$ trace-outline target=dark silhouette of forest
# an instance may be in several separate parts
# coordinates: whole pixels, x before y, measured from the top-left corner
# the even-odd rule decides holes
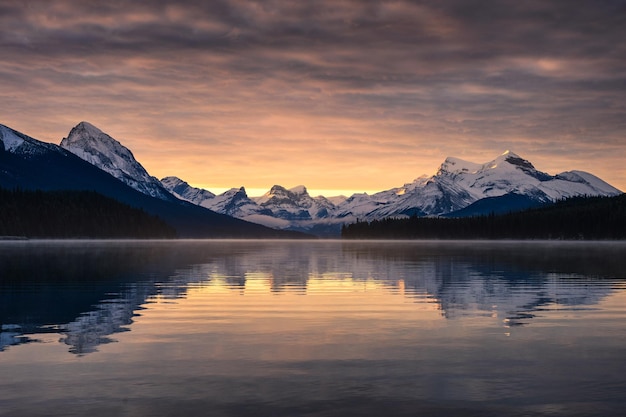
[[[0,188],[0,236],[10,236],[34,238],[175,238],[176,234],[175,230],[158,217],[149,214],[140,209],[135,208],[92,191],[27,191],[18,189],[12,190]]]
[[[390,218],[368,222],[359,221],[342,227],[341,238],[352,239],[537,239],[560,240],[609,240],[626,239],[626,193],[615,197],[576,197],[562,200],[550,205],[499,215],[487,215],[458,218],[414,217],[406,218]]]

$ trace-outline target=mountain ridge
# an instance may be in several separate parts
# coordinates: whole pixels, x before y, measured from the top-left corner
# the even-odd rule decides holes
[[[124,146],[118,141],[90,123],[83,121],[71,129],[67,137],[62,139],[60,146],[92,164],[107,172],[133,188],[145,194],[165,200],[171,200],[171,195],[157,178],[150,176],[146,170],[135,158],[131,150]]]
[[[167,200],[154,197],[136,190],[105,171],[57,145],[39,141],[22,133],[0,124],[0,187],[11,189],[38,190],[47,191],[64,190],[93,191],[157,216],[176,229],[179,237],[196,238],[218,238],[245,237],[268,238],[302,238],[302,234],[279,231],[209,210],[169,195]],[[46,222],[46,215],[42,212],[42,221]]]
[[[284,220],[282,227],[303,230],[322,229],[322,233],[336,233],[342,224],[362,220],[375,220],[388,217],[419,216],[464,216],[468,213],[483,214],[488,210],[501,212],[532,207],[570,197],[586,195],[613,196],[622,192],[589,172],[573,170],[554,175],[537,170],[531,162],[508,150],[492,160],[481,164],[454,157],[447,157],[433,176],[424,175],[402,186],[372,194],[357,193],[335,204],[323,196],[312,199],[323,208],[314,215],[309,211],[313,205],[304,186],[293,187],[299,194],[276,184],[264,196],[249,198],[257,207],[248,202],[245,211],[229,211],[232,215],[261,223],[275,224],[275,219]],[[226,193],[216,197],[223,206],[217,206],[209,199],[203,201],[202,205],[220,212],[230,196]],[[474,204],[484,199],[483,204]]]
[[[358,193],[346,198],[311,197],[303,184],[287,189],[277,184],[261,197],[248,197],[245,187],[233,188],[218,195],[204,189],[193,187],[179,177],[165,177],[160,181],[148,174],[129,149],[88,122],[81,122],[62,140],[60,149],[67,150],[100,169],[107,172],[141,193],[169,201],[183,200],[218,213],[273,228],[311,232],[324,236],[337,236],[342,225],[360,220],[370,221],[390,217],[429,216],[465,216],[471,213],[484,214],[486,210],[499,212],[549,203],[565,198],[583,195],[611,196],[621,194],[619,190],[594,175],[584,171],[572,170],[553,175],[540,171],[529,161],[509,150],[484,163],[477,163],[450,156],[443,161],[434,175],[423,175],[402,186],[372,194]],[[4,138],[3,147],[17,153],[26,139],[17,133]]]

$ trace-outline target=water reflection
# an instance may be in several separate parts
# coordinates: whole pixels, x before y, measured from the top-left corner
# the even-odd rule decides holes
[[[481,316],[497,318],[498,326],[511,327],[530,324],[536,316],[548,310],[593,308],[623,282],[626,268],[626,245],[621,243],[461,242],[324,242],[200,241],[127,242],[0,242],[0,352],[9,346],[38,341],[37,335],[49,333],[61,334],[60,341],[68,346],[69,352],[81,355],[96,351],[99,345],[114,341],[114,334],[129,330],[134,318],[151,302],[184,298],[190,289],[212,286],[242,295],[258,292],[276,295],[297,293],[305,296],[318,292],[357,291],[370,285],[387,288],[389,293],[415,303],[436,303],[443,318],[450,320]]]

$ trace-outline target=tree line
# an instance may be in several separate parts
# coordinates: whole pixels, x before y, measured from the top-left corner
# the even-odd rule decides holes
[[[562,200],[550,205],[501,215],[494,214],[461,218],[418,217],[402,218],[391,218],[369,221],[359,221],[342,227],[341,236],[347,239],[537,239],[560,240],[609,240],[626,239],[626,193],[613,197],[575,197]]]
[[[122,203],[93,191],[35,191],[16,189],[12,190],[0,188],[0,236],[12,236],[34,238],[172,238],[177,236],[175,230],[158,217],[149,214],[142,210]]]

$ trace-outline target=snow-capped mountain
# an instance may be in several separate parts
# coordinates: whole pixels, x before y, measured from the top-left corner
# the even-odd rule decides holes
[[[233,188],[217,196],[208,191],[193,187],[187,183],[175,177],[165,177],[162,182],[166,189],[178,197],[220,213],[276,228],[292,228],[300,230],[309,230],[313,221],[331,218],[336,207],[333,203],[324,197],[311,197],[304,185],[288,189],[276,184],[263,196],[250,198],[244,187]]]
[[[4,150],[4,151],[27,158],[31,155],[42,155],[48,152],[52,152],[62,154],[56,145],[46,143],[38,141],[8,127],[0,124],[0,151]]]
[[[227,213],[233,217],[244,218],[252,214],[258,214],[261,210],[255,202],[249,198],[244,187],[233,188],[217,196],[212,199],[203,201],[202,205],[214,211],[226,214]]]
[[[101,169],[107,172],[133,188],[145,194],[165,200],[171,199],[171,194],[166,190],[158,179],[149,175],[145,169],[134,157],[131,151],[119,142],[89,123],[83,121],[73,128],[67,137],[61,141],[60,146]]]
[[[377,193],[369,197],[362,197],[357,204],[348,201],[338,207],[342,216],[351,215],[366,219],[378,219],[391,216],[406,215],[443,215],[453,213],[485,198],[501,197],[509,194],[523,195],[537,202],[547,202],[569,197],[583,195],[595,195],[608,196],[621,194],[621,191],[589,173],[578,171],[569,171],[553,176],[538,170],[528,161],[511,152],[507,151],[490,162],[478,164],[451,157],[447,158],[433,177],[421,177],[412,182],[401,187]]]
[[[415,215],[424,216],[455,216],[480,214],[493,211],[515,209],[579,195],[610,196],[621,194],[619,190],[593,175],[582,171],[567,171],[554,176],[538,170],[528,161],[509,151],[486,163],[480,164],[452,157],[446,158],[435,175],[418,177],[415,181],[399,187],[373,194],[355,194],[347,198],[311,197],[304,185],[289,189],[276,185],[261,197],[249,197],[244,187],[234,188],[217,196],[209,191],[193,187],[177,177],[167,177],[160,181],[149,175],[129,150],[101,130],[86,122],[80,122],[62,142],[60,147],[38,141],[0,124],[0,151],[14,156],[4,158],[1,185],[43,189],[54,188],[82,189],[88,182],[86,178],[72,177],[65,173],[83,171],[72,161],[62,164],[72,153],[144,194],[175,203],[184,200],[213,211],[275,228],[306,231],[324,235],[337,235],[342,224],[356,221]],[[36,169],[54,177],[54,185],[44,177],[28,173],[29,161],[41,161]]]
[[[591,174],[581,171],[568,171],[554,176],[538,170],[528,161],[509,151],[484,164],[475,163],[452,157],[447,157],[434,176],[422,176],[404,186],[369,195],[365,193],[335,200],[336,204],[324,197],[311,197],[303,185],[290,189],[276,185],[262,197],[248,198],[244,188],[230,190],[219,196],[202,200],[201,205],[215,211],[269,226],[327,234],[338,233],[341,224],[362,220],[370,220],[392,217],[416,215],[420,216],[463,215],[461,210],[474,206],[466,213],[479,214],[506,209],[519,209],[568,197],[584,195],[611,196],[621,194],[619,190]],[[173,187],[165,183],[167,190],[174,191]],[[183,196],[183,192],[175,191],[179,195]]]
[[[145,194],[166,200],[179,198],[220,213],[276,228],[336,234],[343,223],[411,215],[429,216],[480,214],[481,210],[498,211],[498,206],[519,208],[579,195],[616,195],[622,192],[593,175],[582,171],[568,171],[554,176],[538,170],[528,161],[509,151],[486,163],[480,164],[452,157],[446,158],[435,175],[420,177],[408,184],[371,195],[356,194],[346,199],[334,199],[336,203],[324,197],[311,197],[304,185],[288,189],[277,184],[261,197],[249,198],[244,187],[231,189],[217,196],[209,191],[193,187],[177,177],[166,177],[161,182],[149,175],[129,150],[108,135],[87,122],[80,122],[61,143],[61,147],[114,176],[128,185]],[[36,148],[29,147],[28,141],[13,131],[5,130],[3,144],[5,149],[17,152],[35,152]]]
[[[307,188],[301,185],[290,189],[275,185],[264,195],[255,199],[256,203],[262,207],[271,211],[274,216],[290,220],[305,220],[324,219],[330,216],[335,207],[329,200],[322,196],[313,198],[308,193]]]
[[[178,198],[202,206],[204,201],[214,198],[216,195],[209,191],[191,186],[186,182],[175,176],[172,176],[161,179],[161,184],[171,193]]]
[[[303,237],[301,234],[275,230],[218,213],[181,200],[170,194],[163,187],[163,192],[167,199],[156,198],[133,188],[113,176],[108,172],[55,144],[42,142],[10,128],[0,124],[0,187],[33,190],[53,191],[57,190],[94,191],[121,202],[143,210],[149,214],[157,216],[176,229],[180,237],[201,238],[226,238],[235,237],[274,238],[278,237],[287,238]],[[41,213],[41,221],[46,222],[46,213]]]

